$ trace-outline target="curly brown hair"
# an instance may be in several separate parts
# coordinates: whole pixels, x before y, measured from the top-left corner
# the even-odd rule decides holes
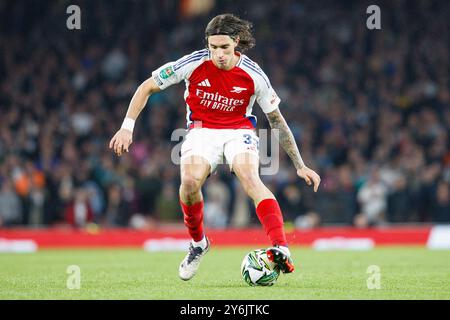
[[[226,35],[230,36],[234,41],[239,37],[239,42],[237,48],[238,50],[243,52],[255,46],[255,40],[252,34],[252,23],[248,21],[242,19],[232,14],[222,14],[213,18],[208,24],[205,30],[205,37],[206,45],[208,45],[208,37],[215,35]]]

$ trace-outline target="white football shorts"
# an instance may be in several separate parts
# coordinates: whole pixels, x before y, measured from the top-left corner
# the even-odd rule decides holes
[[[259,158],[259,138],[256,134],[255,130],[249,129],[221,129],[199,128],[193,128],[187,134],[181,148],[181,161],[190,156],[200,156],[206,159],[209,163],[211,167],[211,173],[213,173],[219,164],[228,163],[232,171],[233,158],[238,154],[243,153],[248,153],[253,154]]]

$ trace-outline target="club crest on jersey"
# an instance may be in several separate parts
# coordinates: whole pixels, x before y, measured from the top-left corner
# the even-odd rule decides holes
[[[233,86],[233,90],[229,91],[232,93],[241,93],[243,91],[247,90],[247,88],[237,87],[238,86]]]
[[[162,70],[161,69],[160,76],[161,78],[166,79],[173,75],[174,74],[173,67],[171,66],[166,68]]]

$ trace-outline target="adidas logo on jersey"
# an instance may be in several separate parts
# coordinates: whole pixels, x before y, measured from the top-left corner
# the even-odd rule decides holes
[[[237,87],[238,86],[233,86],[233,90],[229,91],[232,93],[241,93],[243,91],[247,90],[247,88]]]
[[[211,87],[211,85],[208,79],[206,79],[204,80],[198,84],[198,86],[209,87]]]

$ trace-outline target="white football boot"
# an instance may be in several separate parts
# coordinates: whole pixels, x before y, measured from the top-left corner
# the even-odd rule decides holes
[[[273,262],[277,265],[275,266],[284,273],[290,273],[294,272],[295,269],[293,261],[291,257],[290,256],[290,252],[288,248],[283,246],[275,246],[267,249],[267,254],[269,261]]]
[[[209,250],[210,246],[210,243],[207,237],[205,237],[207,245],[204,250],[200,247],[194,247],[191,241],[189,248],[189,251],[181,263],[179,267],[179,276],[182,280],[186,281],[191,279],[196,273],[199,267],[201,259]]]

